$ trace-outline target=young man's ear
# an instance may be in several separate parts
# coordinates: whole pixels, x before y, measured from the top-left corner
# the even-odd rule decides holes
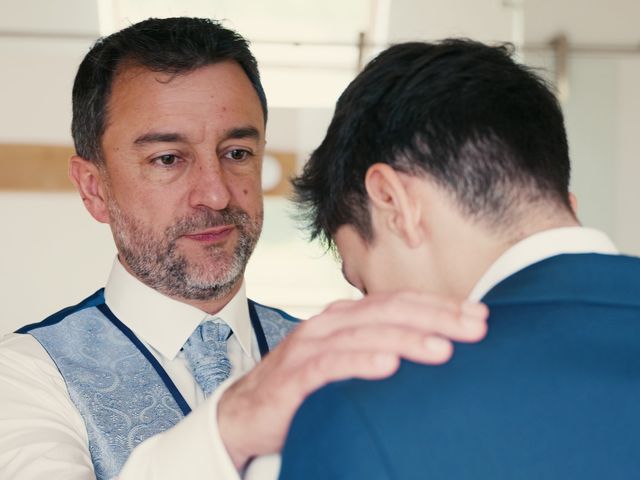
[[[578,201],[576,195],[571,192],[569,192],[569,201],[573,214],[577,219],[578,217]]]
[[[68,173],[70,179],[76,187],[81,197],[86,208],[93,217],[98,221],[104,223],[110,223],[104,188],[104,173],[100,171],[94,162],[85,159],[79,156],[75,155],[70,158]]]
[[[421,227],[421,206],[419,201],[410,194],[409,187],[413,177],[398,172],[388,165],[381,163],[377,163],[368,168],[365,178],[365,185],[371,205],[372,215],[378,215],[382,222],[395,234],[403,238],[407,245],[414,248],[420,245],[423,239]]]

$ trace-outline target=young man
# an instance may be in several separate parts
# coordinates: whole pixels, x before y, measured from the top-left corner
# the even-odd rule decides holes
[[[307,399],[294,419],[283,453],[282,479],[501,479],[632,478],[640,467],[640,447],[634,436],[640,425],[637,404],[640,393],[640,259],[619,255],[605,234],[579,226],[569,192],[569,157],[561,109],[547,85],[530,70],[514,62],[505,48],[494,48],[470,41],[450,40],[435,44],[412,43],[393,46],[373,60],[342,94],[327,134],[295,185],[308,215],[313,233],[338,247],[346,278],[363,292],[373,294],[406,288],[483,301],[490,307],[489,335],[479,346],[457,348],[455,359],[439,369],[404,361],[395,376],[378,382],[350,381],[329,385]]]
[[[279,450],[293,413],[306,394],[331,380],[355,376],[381,378],[397,368],[399,353],[418,361],[441,363],[451,354],[451,344],[437,336],[478,340],[484,331],[485,308],[440,301],[426,295],[381,296],[370,301],[339,303],[283,339],[298,322],[280,311],[247,300],[243,282],[245,267],[262,227],[261,162],[265,144],[266,102],[255,63],[244,38],[205,19],[149,19],[96,42],[81,64],[73,88],[73,133],[77,154],[71,159],[69,172],[89,213],[99,222],[109,223],[118,252],[107,286],[80,303],[4,339],[0,345],[0,478],[128,479],[235,478],[253,456]],[[218,387],[228,377],[246,373],[271,350],[265,361],[227,389]],[[395,307],[394,319],[382,314],[383,308]],[[372,331],[369,320],[379,323],[381,331]],[[460,319],[471,319],[471,327]]]

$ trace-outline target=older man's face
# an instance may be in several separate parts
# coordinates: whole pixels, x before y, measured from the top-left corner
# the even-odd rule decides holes
[[[110,223],[121,261],[128,269],[145,283],[167,295],[192,300],[222,299],[239,287],[246,264],[261,231],[263,213],[261,183],[261,165],[264,149],[264,118],[259,99],[247,76],[236,62],[226,61],[179,75],[156,73],[141,67],[127,67],[115,77],[108,106],[107,127],[102,139],[105,168],[104,174]]]

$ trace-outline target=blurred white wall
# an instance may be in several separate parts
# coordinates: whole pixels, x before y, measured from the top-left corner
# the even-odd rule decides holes
[[[553,36],[563,31],[572,41],[581,44],[597,44],[614,46],[623,44],[637,46],[640,42],[640,36],[638,26],[640,22],[640,2],[635,0],[510,0],[511,3],[521,3],[526,24],[525,31],[525,39],[529,42],[546,42]]]
[[[564,33],[571,44],[580,49],[569,56],[569,97],[563,105],[568,132],[572,163],[572,189],[578,198],[579,216],[583,223],[606,231],[624,252],[640,254],[640,224],[636,216],[636,206],[640,204],[640,189],[636,186],[640,175],[640,32],[640,2],[636,0],[600,0],[587,2],[580,0],[527,0],[523,3],[525,43],[532,45],[546,44],[555,34]],[[552,54],[531,52],[525,55],[525,62],[553,70]],[[635,46],[635,52],[626,52]]]
[[[640,191],[635,184],[640,176],[640,91],[640,54],[571,54],[570,59],[570,97],[564,105],[574,168],[572,187],[580,199],[580,215],[585,224],[605,229],[624,250],[640,254],[640,222],[635,221],[636,205],[640,205]],[[94,223],[73,193],[36,193],[0,191],[0,216],[3,225],[0,240],[0,333],[40,319],[58,309],[76,302],[103,285],[115,251],[107,227]],[[0,0],[0,57],[3,73],[0,77],[0,142],[70,144],[70,92],[77,65],[99,32],[100,18],[109,0]],[[372,0],[387,16],[377,19],[376,41],[398,41],[414,39],[435,39],[447,36],[466,36],[489,42],[506,41],[529,44],[546,44],[555,33],[566,32],[570,41],[579,44],[638,45],[640,4],[637,0],[509,0]],[[342,279],[336,262],[314,245],[307,245],[290,218],[291,207],[282,198],[267,199],[264,233],[247,273],[249,294],[257,300],[281,306],[301,315],[311,314],[333,298],[355,295]],[[296,100],[289,105],[280,88],[271,107],[267,143],[272,150],[294,151],[302,162],[323,137],[332,113],[333,101],[324,94],[315,95],[314,81],[327,83],[325,77],[309,74],[290,95]],[[550,51],[524,52],[524,61],[547,68],[547,76],[553,78],[553,58]],[[289,75],[293,70],[279,70],[265,82],[269,96],[269,83]],[[50,38],[47,33],[64,33],[67,38]],[[344,68],[334,82],[346,82]],[[326,38],[331,41],[331,25],[326,25]],[[299,106],[307,98],[311,99],[305,107]]]
[[[0,83],[0,105],[3,113],[0,117],[0,142],[70,144],[71,101],[71,88],[78,65],[94,39],[99,33],[96,2],[83,0],[29,0],[18,2],[10,0],[0,0],[0,56],[3,74]],[[46,35],[50,33],[59,34],[61,38],[53,39]]]
[[[392,0],[389,21],[389,41],[394,43],[421,39],[426,40],[435,40],[447,37],[466,37],[486,42],[507,41],[513,41],[513,9],[505,7],[505,2],[494,0]]]

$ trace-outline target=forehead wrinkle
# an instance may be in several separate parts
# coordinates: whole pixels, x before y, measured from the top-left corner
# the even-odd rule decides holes
[[[164,106],[165,112],[148,120],[148,132],[143,131],[134,139],[130,140],[135,148],[157,143],[179,143],[196,145],[205,142],[215,141],[216,144],[229,139],[249,139],[260,143],[264,141],[264,128],[262,124],[263,115],[261,109],[259,124],[258,118],[234,119],[238,121],[224,126],[212,119],[220,115],[220,111],[210,111],[202,117],[210,116],[210,120],[205,120],[196,131],[185,131],[175,122],[174,113],[189,110],[182,107],[182,103],[191,103],[192,98],[185,97],[166,98],[167,102],[161,102],[160,107]],[[196,74],[201,74],[198,70],[176,75],[163,73],[153,72],[139,65],[128,63],[120,66],[117,71],[112,86],[112,90],[108,103],[106,123],[105,127],[112,127],[114,108],[120,110],[122,100],[136,100],[129,88],[132,83],[136,83],[144,76],[144,82],[151,81],[153,85],[161,84],[171,88],[181,88],[182,80],[186,80]],[[245,114],[244,110],[235,111],[235,105],[221,105],[222,112],[228,111],[237,117]],[[209,95],[210,92],[203,91],[202,96]],[[200,111],[196,104],[195,111]],[[171,108],[173,103],[177,108]],[[233,88],[229,91],[235,92]]]

